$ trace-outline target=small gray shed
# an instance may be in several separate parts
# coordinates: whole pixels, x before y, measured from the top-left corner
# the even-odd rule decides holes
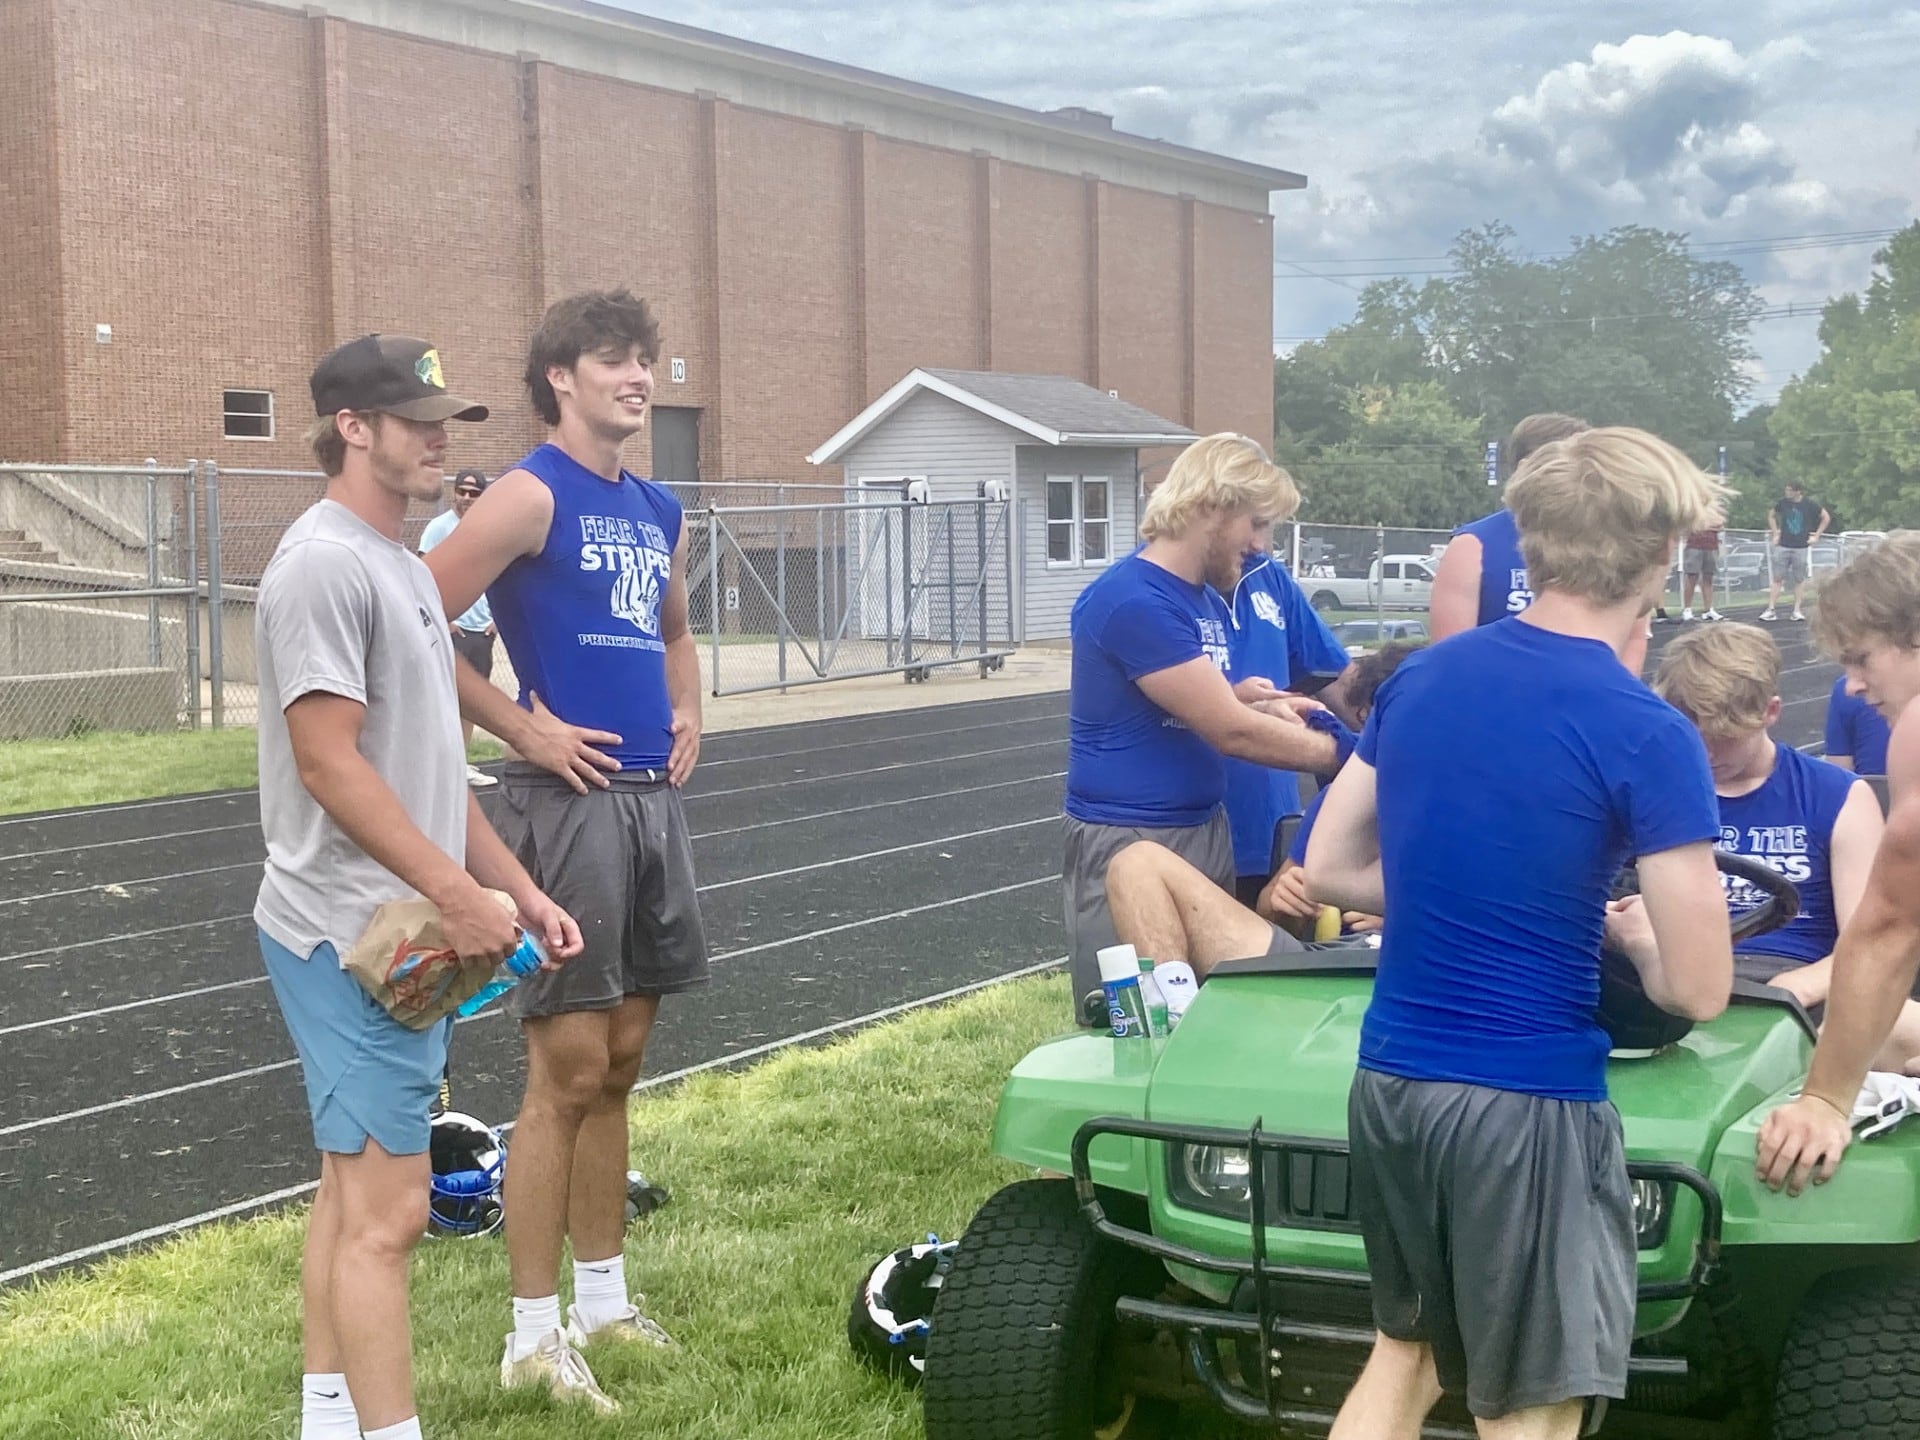
[[[1186,445],[1198,437],[1191,429],[1068,377],[922,368],[908,373],[807,458],[812,465],[843,465],[847,491],[924,479],[934,499],[959,499],[1000,492],[1013,500],[1016,640],[1065,639],[1074,600],[1093,577],[1136,544],[1140,449]]]

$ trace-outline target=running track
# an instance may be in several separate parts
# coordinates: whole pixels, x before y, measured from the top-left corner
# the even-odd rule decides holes
[[[0,820],[0,1283],[15,1282],[310,1193],[315,1169],[298,1069],[260,969],[251,914],[261,855],[256,794],[233,792]],[[721,734],[709,738],[687,798],[713,965],[712,985],[671,1001],[650,1048],[643,1088],[823,1037],[995,981],[1048,968],[1063,949],[1057,890],[1059,797],[1065,760],[1065,695],[1053,694]],[[519,1037],[495,1010],[458,1025],[452,1049],[457,1105],[498,1124],[514,1114],[522,1075]],[[1777,628],[1787,660],[1780,737],[1798,745],[1817,741],[1834,669],[1813,656],[1800,625]]]

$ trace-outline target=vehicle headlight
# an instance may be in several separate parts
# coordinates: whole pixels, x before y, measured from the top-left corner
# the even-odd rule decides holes
[[[1671,1218],[1672,1187],[1669,1183],[1636,1178],[1630,1183],[1637,1247],[1642,1250],[1658,1249],[1665,1241]]]
[[[1186,1144],[1180,1147],[1174,1173],[1176,1200],[1185,1206],[1223,1215],[1245,1217],[1249,1212],[1251,1190],[1248,1152],[1242,1148]]]

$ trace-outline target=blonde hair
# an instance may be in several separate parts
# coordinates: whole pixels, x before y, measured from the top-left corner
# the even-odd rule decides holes
[[[344,468],[346,443],[338,428],[335,414],[320,415],[309,427],[304,438],[324,473],[330,478],[339,475]]]
[[[1891,533],[1884,542],[1848,562],[1818,585],[1810,632],[1819,647],[1836,659],[1849,647],[1878,637],[1906,649],[1920,645],[1920,532],[1905,530]]]
[[[1757,625],[1721,623],[1685,632],[1664,648],[1652,688],[1687,717],[1707,736],[1733,736],[1749,732],[1766,724],[1766,713],[1778,693],[1781,656],[1774,639]]]
[[[1684,533],[1721,526],[1726,498],[1734,493],[1664,440],[1636,428],[1593,428],[1542,447],[1522,467],[1507,487],[1506,502],[1516,519],[1523,554],[1535,592],[1553,589],[1603,605],[1615,604],[1631,596],[1670,563],[1673,547]]]
[[[1222,432],[1193,442],[1176,458],[1167,475],[1151,492],[1140,520],[1139,533],[1147,539],[1176,538],[1191,528],[1201,511],[1243,512],[1271,522],[1292,517],[1301,500],[1290,473],[1270,460],[1261,444],[1243,435]]]

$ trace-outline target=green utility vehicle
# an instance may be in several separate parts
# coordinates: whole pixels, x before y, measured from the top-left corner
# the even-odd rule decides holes
[[[1347,1102],[1377,951],[1339,942],[1300,954],[1217,966],[1170,1037],[1142,1040],[1086,1032],[1042,1044],[1015,1067],[997,1109],[994,1152],[1042,1173],[991,1196],[965,1232],[932,1314],[923,1384],[927,1440],[1128,1440],[1233,1428],[1204,1418],[1202,1406],[1269,1433],[1324,1435],[1374,1338],[1364,1252],[1348,1191]],[[1920,1435],[1920,1124],[1853,1145],[1833,1182],[1790,1199],[1755,1180],[1756,1133],[1763,1117],[1801,1084],[1815,1038],[1809,1017],[1786,992],[1743,983],[1713,1022],[1635,1038],[1602,1009],[1616,1046],[1607,1081],[1623,1122],[1638,1232],[1639,1298],[1628,1395],[1603,1420],[1608,1436],[1909,1440]],[[1737,935],[1775,928],[1799,908],[1791,886],[1757,862],[1721,855],[1721,868],[1764,887],[1772,899],[1735,926]],[[1451,1397],[1430,1417],[1429,1436],[1472,1436],[1472,1419]]]

